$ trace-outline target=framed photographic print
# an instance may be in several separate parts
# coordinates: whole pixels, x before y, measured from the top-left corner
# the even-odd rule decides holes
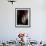
[[[31,9],[29,8],[15,8],[15,26],[18,27],[30,27],[31,26],[31,22],[30,24],[31,20]]]

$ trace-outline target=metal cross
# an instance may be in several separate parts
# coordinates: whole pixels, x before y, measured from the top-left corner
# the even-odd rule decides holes
[[[7,1],[10,2],[13,4],[13,2],[17,2],[15,1]]]

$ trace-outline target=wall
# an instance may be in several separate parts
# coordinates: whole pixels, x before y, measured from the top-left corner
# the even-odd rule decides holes
[[[13,4],[13,5],[9,2],[7,1],[9,0],[0,0],[0,41],[5,40],[5,41],[8,40],[15,40],[17,37],[18,33],[22,31],[23,32],[24,30],[24,32],[29,34],[31,38],[31,39],[39,41],[42,40],[44,40],[42,41],[46,40],[45,34],[46,36],[46,31],[44,30],[46,30],[45,26],[46,28],[46,20],[45,22],[46,18],[46,12],[45,14],[46,11],[45,6],[45,2],[44,4],[45,0],[44,1],[42,0],[17,0],[16,3]],[[31,8],[31,27],[29,28],[16,28],[15,25],[15,8]]]

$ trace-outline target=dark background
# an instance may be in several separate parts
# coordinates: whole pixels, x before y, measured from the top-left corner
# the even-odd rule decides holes
[[[27,18],[26,23],[22,23],[22,18],[24,14],[25,16],[28,12],[28,10],[17,10],[17,25],[28,25],[28,20]]]

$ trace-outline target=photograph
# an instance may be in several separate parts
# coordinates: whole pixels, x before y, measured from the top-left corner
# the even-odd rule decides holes
[[[30,18],[31,14],[30,15],[31,11],[30,13],[30,8],[16,8],[15,11],[16,12],[15,17],[16,18],[15,21],[15,26],[18,27],[30,27],[30,20],[31,22]]]

